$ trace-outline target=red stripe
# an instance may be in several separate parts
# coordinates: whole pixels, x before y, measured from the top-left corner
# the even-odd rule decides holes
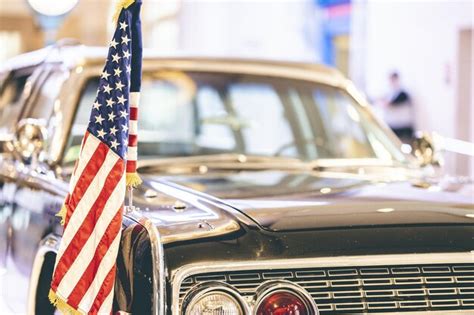
[[[84,146],[87,139],[89,135],[89,131],[88,133],[87,130],[83,138],[81,145],[81,151],[79,152],[82,152]],[[79,164],[79,160],[78,158],[75,162],[74,168],[72,174],[74,177],[76,172],[76,171]]]
[[[97,314],[106,298],[113,288],[114,286],[116,270],[116,265],[114,265],[109,272],[105,278],[98,293],[92,306],[88,313],[91,314]]]
[[[136,161],[128,160],[126,166],[126,172],[128,173],[132,173],[136,172],[137,161],[136,163]]]
[[[81,151],[83,149],[85,142],[86,142],[89,135],[89,133],[90,132],[86,131],[85,135],[84,135],[81,147]]]
[[[87,190],[90,184],[94,179],[96,174],[102,166],[106,158],[108,150],[109,150],[108,146],[101,142],[98,146],[80,175],[72,192],[68,201],[68,206],[71,211],[68,212],[68,216],[66,216],[66,222],[68,222],[73,211]]]
[[[75,308],[77,308],[84,295],[87,291],[92,283],[102,260],[105,255],[110,247],[115,238],[120,231],[122,220],[122,208],[120,208],[108,226],[106,231],[101,240],[97,244],[95,253],[93,258],[86,269],[81,278],[72,291],[68,298],[68,303]]]
[[[70,267],[91,235],[96,222],[102,213],[105,205],[122,176],[124,170],[123,160],[119,159],[114,166],[108,175],[102,189],[81,225],[64,252],[59,261],[55,270],[53,283],[52,284],[52,289],[55,290]]]
[[[130,120],[138,120],[138,108],[136,107],[130,107],[130,111],[129,114]]]
[[[137,144],[137,135],[131,134],[129,134],[129,139],[128,144],[129,148],[131,146],[135,146],[136,148]]]

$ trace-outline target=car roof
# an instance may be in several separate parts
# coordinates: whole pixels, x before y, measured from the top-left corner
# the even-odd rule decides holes
[[[248,73],[253,73],[263,75],[287,76],[286,74],[294,73],[302,75],[303,80],[306,76],[304,74],[310,74],[307,79],[313,79],[315,75],[320,81],[324,81],[332,85],[339,85],[347,79],[336,69],[321,64],[278,60],[246,58],[234,58],[214,56],[192,56],[178,53],[171,55],[165,55],[155,50],[144,49],[144,64],[155,62],[165,67],[201,70]],[[79,45],[73,42],[71,43],[68,42],[46,47],[42,49],[22,54],[12,58],[8,61],[0,68],[0,72],[10,71],[21,68],[36,66],[42,63],[60,63],[70,68],[74,68],[80,66],[102,66],[107,54],[107,48]]]

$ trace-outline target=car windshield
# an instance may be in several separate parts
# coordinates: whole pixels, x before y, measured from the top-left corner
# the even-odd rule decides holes
[[[367,111],[342,89],[307,81],[292,79],[242,74],[198,72],[159,71],[144,73],[139,113],[139,136],[138,153],[141,158],[155,158],[197,156],[223,154],[238,154],[268,157],[293,158],[303,161],[312,161],[318,159],[380,159],[389,162],[405,162],[405,156]],[[96,94],[99,78],[91,78],[86,85],[79,106],[65,158],[66,163],[74,161],[77,157],[80,145],[89,117],[91,105]]]

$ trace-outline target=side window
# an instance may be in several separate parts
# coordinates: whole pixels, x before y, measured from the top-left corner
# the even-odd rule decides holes
[[[99,78],[94,78],[87,82],[82,94],[72,127],[67,146],[63,162],[66,165],[71,165],[79,156],[80,147],[82,139],[86,131],[90,116],[92,105],[94,101],[99,83]]]
[[[59,95],[61,91],[63,83],[67,78],[68,73],[59,69],[54,65],[51,66],[47,65],[34,74],[37,78],[34,85],[31,89],[31,95],[28,99],[26,107],[21,114],[20,119],[30,118],[37,119],[43,123],[44,123],[47,129],[48,139],[45,150],[47,152],[51,152],[51,150],[54,146],[52,142],[57,131],[61,123],[62,115],[60,111]]]
[[[35,97],[35,101],[34,105],[30,108],[27,116],[30,118],[43,119],[49,122],[52,116],[55,102],[57,99],[61,90],[61,87],[67,77],[65,72],[59,71],[53,71],[48,74],[44,82],[41,82],[41,86],[38,91],[37,95]]]
[[[33,71],[25,71],[19,70],[11,73],[5,80],[0,88],[0,134],[7,134],[12,133],[21,113],[22,106],[21,97],[25,89],[28,88],[28,79]]]

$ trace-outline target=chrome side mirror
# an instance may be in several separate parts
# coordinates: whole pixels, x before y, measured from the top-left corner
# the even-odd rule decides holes
[[[12,142],[12,150],[17,159],[21,160],[24,163],[30,165],[36,165],[39,161],[43,160],[44,149],[47,138],[47,131],[45,122],[41,120],[29,118],[28,119],[24,119],[19,122],[14,134],[14,138]]]
[[[440,149],[437,145],[435,139],[436,139],[436,135],[425,132],[418,132],[413,143],[413,153],[418,160],[421,166],[429,166],[427,165],[436,166],[442,166],[442,158],[440,153]]]

